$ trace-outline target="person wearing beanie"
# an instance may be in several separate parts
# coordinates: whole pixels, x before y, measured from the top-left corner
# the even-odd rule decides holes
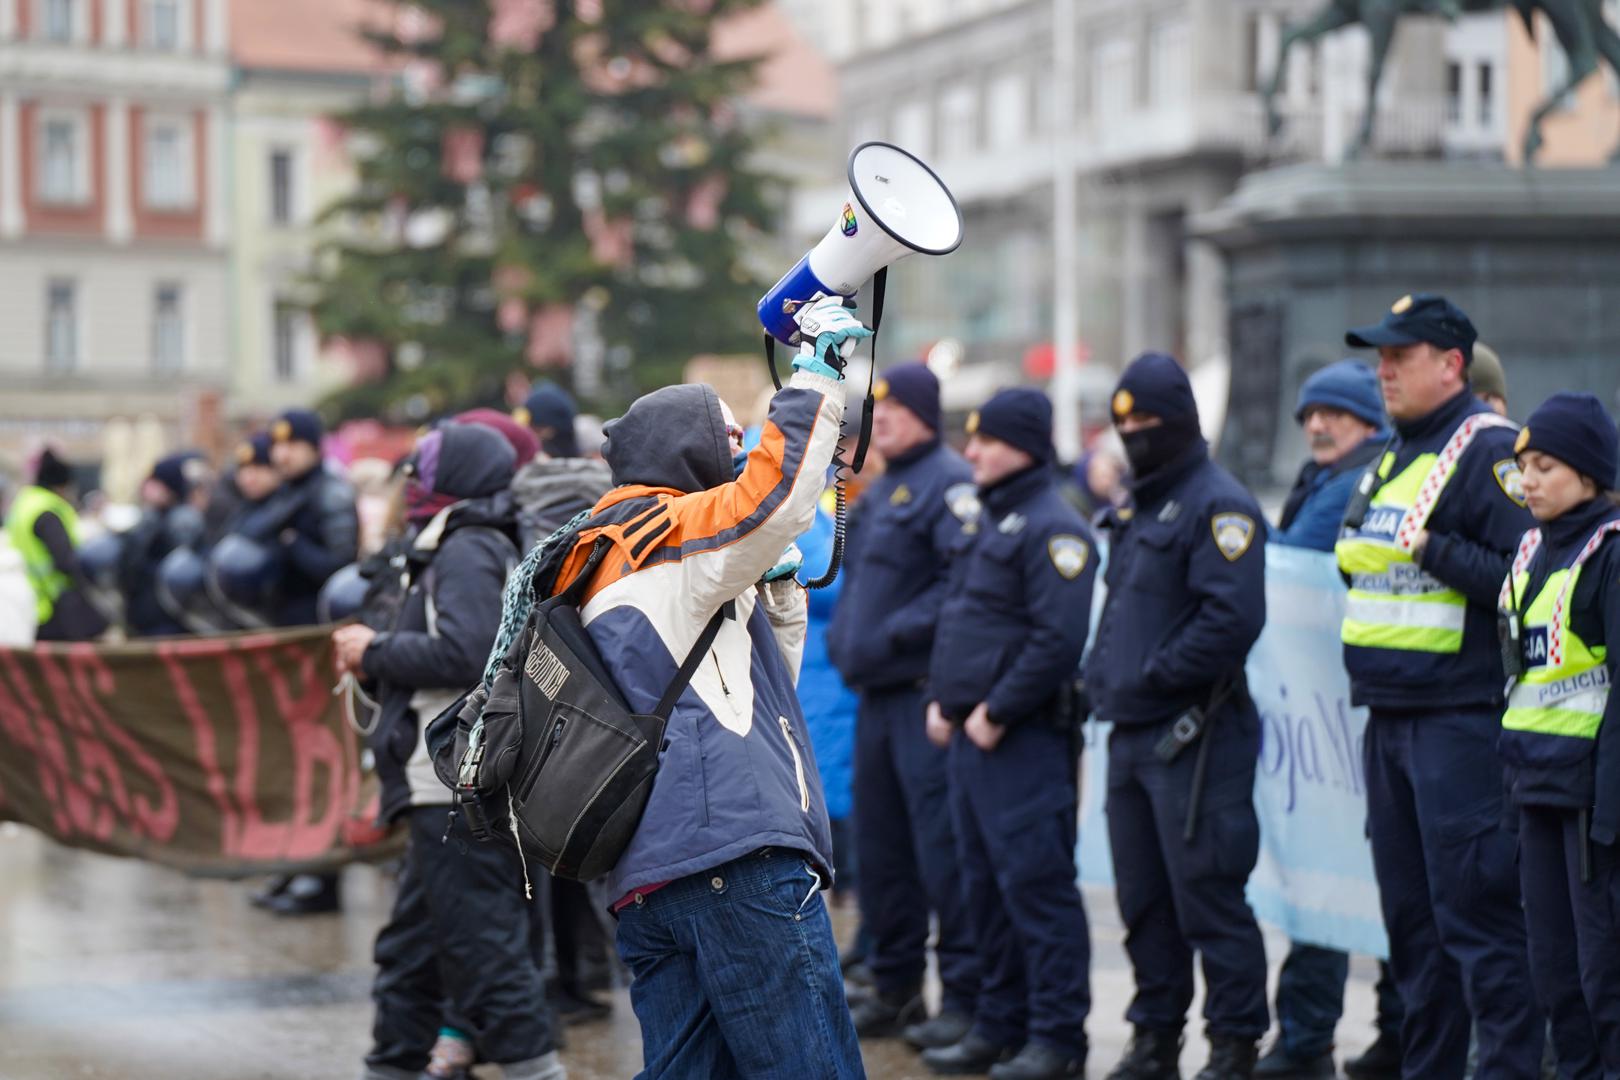
[[[108,622],[89,600],[87,582],[76,551],[80,538],[78,514],[71,500],[74,486],[72,467],[49,447],[44,447],[36,459],[33,484],[19,488],[7,512],[3,526],[11,545],[22,559],[35,600],[35,639],[42,641],[85,641],[99,636],[108,629]]]
[[[278,625],[310,625],[316,621],[317,601],[322,586],[331,575],[357,558],[359,533],[355,491],[345,480],[325,470],[321,447],[325,429],[318,415],[310,410],[294,409],[284,412],[271,426],[272,458],[282,478],[282,488],[253,526],[278,548],[284,570],[274,622]]]
[[[201,549],[206,539],[206,523],[201,509],[194,502],[194,494],[204,490],[210,471],[200,452],[189,450],[166,455],[155,462],[140,488],[141,515],[135,524],[120,535],[118,578],[125,630],[132,637],[172,636],[189,632],[188,627],[165,600],[160,589],[162,565],[176,549]]]
[[[481,424],[496,431],[511,445],[516,457],[516,468],[521,469],[537,457],[540,450],[540,439],[531,428],[505,413],[489,408],[478,408],[456,415],[452,421],[457,424]]]
[[[1514,862],[1515,839],[1503,822],[1501,761],[1495,749],[1505,680],[1496,624],[1496,598],[1519,539],[1531,522],[1513,449],[1516,427],[1470,393],[1467,374],[1477,335],[1467,315],[1441,296],[1419,293],[1397,298],[1380,323],[1346,332],[1350,347],[1377,348],[1380,389],[1396,434],[1377,462],[1358,481],[1335,549],[1339,568],[1349,587],[1341,633],[1352,704],[1369,708],[1363,750],[1368,797],[1368,831],[1399,996],[1412,1006],[1401,1034],[1404,1075],[1461,1080],[1474,1030],[1480,1076],[1537,1077],[1545,1034],[1528,980],[1524,923]]]
[[[922,1050],[953,1045],[968,1033],[980,987],[972,926],[960,894],[960,870],[947,795],[946,752],[925,737],[925,682],[940,612],[947,593],[949,551],[964,523],[977,518],[978,501],[967,462],[942,440],[939,379],[921,362],[905,362],[887,368],[875,384],[871,443],[887,469],[863,494],[849,527],[843,589],[827,635],[830,657],[847,684],[859,694],[853,788],[860,826],[855,835],[857,863],[861,871],[860,910],[875,992],[853,1006],[854,1022],[862,1038],[902,1035]],[[943,988],[940,1011],[931,1020],[924,1015],[922,993],[931,915],[939,921],[935,952]]]
[[[376,935],[373,1042],[365,1061],[367,1077],[440,1075],[428,1070],[431,1054],[444,1051],[440,1021],[446,1001],[469,1026],[484,1059],[501,1065],[504,1076],[551,1080],[564,1077],[550,1014],[540,1001],[544,991],[529,939],[530,918],[518,853],[510,844],[477,843],[460,814],[447,818],[452,793],[435,777],[423,742],[425,725],[482,677],[484,661],[498,634],[507,570],[518,561],[515,514],[509,490],[518,454],[498,429],[478,423],[449,423],[421,436],[405,467],[407,513],[416,528],[404,558],[407,591],[391,629],[380,632],[362,623],[344,625],[332,633],[337,669],[372,684],[380,708],[370,742],[381,787],[380,820],[403,823],[407,837],[406,864],[388,923]]]
[[[1084,1075],[1088,1047],[1085,1026],[1090,1009],[1088,928],[1074,868],[1077,803],[1075,749],[1081,716],[1071,689],[1086,642],[1096,566],[1094,537],[1083,519],[1061,496],[1053,460],[1051,401],[1037,389],[1002,389],[969,418],[966,454],[983,509],[963,528],[952,552],[950,586],[939,616],[928,676],[927,730],[931,739],[948,750],[949,791],[962,889],[974,929],[982,980],[971,1027],[955,1045],[924,1051],[923,1063],[942,1075],[988,1071],[993,1080],[1053,1080]]]
[[[1533,412],[1515,442],[1527,506],[1539,525],[1522,539],[1501,591],[1499,616],[1516,646],[1498,744],[1518,825],[1518,862],[1532,984],[1549,1017],[1560,1076],[1620,1076],[1620,913],[1611,901],[1620,888],[1620,743],[1615,743],[1620,703],[1610,692],[1620,674],[1620,649],[1609,650],[1608,641],[1620,642],[1620,545],[1611,541],[1620,530],[1620,509],[1611,497],[1620,460],[1620,433],[1598,399],[1589,394],[1559,393]]]
[[[540,441],[543,452],[551,458],[578,458],[579,454],[574,424],[578,414],[576,402],[566,390],[549,381],[544,381],[534,388],[514,416],[515,420],[532,428]]]
[[[1469,386],[1474,395],[1499,415],[1508,416],[1508,393],[1505,369],[1498,353],[1483,342],[1475,342],[1473,349],[1473,357],[1468,369]]]
[[[1286,500],[1271,542],[1325,552],[1333,550],[1347,505],[1363,472],[1380,454],[1389,438],[1376,376],[1368,366],[1351,358],[1329,364],[1308,377],[1300,389],[1295,416],[1306,434],[1310,454]],[[1332,1054],[1337,1023],[1342,1015],[1350,956],[1343,951],[1293,940],[1279,975],[1275,1010],[1280,1034],[1257,1064],[1254,1076],[1271,1080],[1309,1080],[1337,1076]],[[1378,999],[1378,1029],[1387,1051],[1398,1055],[1400,1025],[1404,1014],[1386,967],[1381,965]]]
[[[1256,1064],[1257,1042],[1269,1026],[1264,945],[1244,891],[1258,854],[1258,826],[1252,795],[1260,743],[1259,717],[1243,676],[1245,661],[1265,622],[1265,523],[1255,499],[1209,456],[1190,382],[1179,364],[1166,354],[1147,353],[1126,367],[1111,401],[1114,421],[1134,470],[1131,505],[1104,516],[1113,532],[1106,601],[1086,665],[1087,689],[1100,719],[1111,722],[1107,817],[1120,907],[1138,991],[1127,1013],[1135,1035],[1112,1076],[1120,1080],[1151,1080],[1177,1076],[1185,1015],[1194,997],[1193,956],[1201,953],[1210,1055],[1197,1080],[1247,1080]],[[1174,728],[1185,737],[1168,761],[1160,748]],[[1204,779],[1203,798],[1192,799],[1194,770]],[[1192,732],[1177,722],[1192,717]]]

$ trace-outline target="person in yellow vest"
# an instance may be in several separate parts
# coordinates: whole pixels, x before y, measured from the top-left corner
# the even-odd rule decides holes
[[[1619,704],[1608,692],[1620,669],[1606,642],[1620,642],[1620,545],[1606,542],[1620,530],[1620,508],[1611,497],[1620,460],[1620,433],[1596,397],[1561,392],[1534,412],[1516,442],[1529,509],[1541,525],[1524,535],[1500,595],[1501,634],[1510,685],[1499,744],[1519,825],[1519,870],[1528,929],[1530,970],[1537,996],[1550,1015],[1560,1077],[1620,1076],[1620,825],[1620,733],[1608,716]]]
[[[36,599],[37,641],[71,641],[95,638],[107,630],[108,623],[87,598],[76,552],[79,527],[77,513],[70,499],[74,486],[72,468],[47,447],[39,453],[33,484],[19,489],[4,523],[11,544],[22,557]]]
[[[1380,324],[1348,332],[1347,345],[1378,349],[1380,390],[1397,432],[1386,450],[1356,484],[1335,551],[1349,588],[1342,635],[1353,704],[1370,708],[1363,749],[1371,846],[1396,982],[1408,1009],[1402,1025],[1402,1075],[1410,1080],[1463,1080],[1471,1022],[1477,1031],[1479,1076],[1496,1080],[1536,1080],[1545,1036],[1528,980],[1525,930],[1511,834],[1502,822],[1502,766],[1495,750],[1505,681],[1496,635],[1496,600],[1520,535],[1531,525],[1513,449],[1517,428],[1470,393],[1467,374],[1476,334],[1468,315],[1439,295],[1400,297]]]

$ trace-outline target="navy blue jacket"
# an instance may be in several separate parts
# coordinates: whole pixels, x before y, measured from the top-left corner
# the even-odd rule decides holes
[[[830,658],[851,688],[864,691],[914,684],[926,677],[938,617],[947,591],[947,562],[953,541],[976,502],[969,466],[959,455],[936,440],[890,462],[888,471],[863,494],[851,523],[846,549],[844,588],[827,635]]]
[[[1345,646],[1345,665],[1351,681],[1353,704],[1384,709],[1444,709],[1465,706],[1501,706],[1505,681],[1496,629],[1496,613],[1501,587],[1522,534],[1536,525],[1531,514],[1507,490],[1516,471],[1513,427],[1482,429],[1460,458],[1457,469],[1434,508],[1427,525],[1430,538],[1419,564],[1421,569],[1468,598],[1461,653],[1453,655]],[[1432,413],[1416,421],[1398,422],[1391,477],[1397,475],[1422,453],[1439,453],[1467,416],[1491,411],[1466,390]]]
[[[1589,648],[1607,647],[1606,665],[1611,690],[1596,740],[1590,743],[1572,738],[1540,739],[1504,731],[1499,745],[1504,759],[1507,788],[1515,804],[1595,810],[1591,827],[1592,838],[1603,844],[1613,844],[1620,833],[1620,694],[1611,689],[1620,682],[1620,649],[1609,643],[1620,643],[1620,545],[1611,537],[1591,556],[1583,568],[1569,605],[1569,626]],[[1540,594],[1552,572],[1568,568],[1600,525],[1620,518],[1620,509],[1601,496],[1541,526],[1544,543],[1528,567],[1528,584],[1517,600],[1522,609]]]
[[[1218,681],[1241,676],[1247,656],[1265,623],[1265,525],[1256,501],[1230,474],[1210,460],[1207,445],[1200,439],[1178,458],[1133,485],[1133,507],[1114,516],[1120,520],[1112,538],[1106,578],[1108,595],[1086,670],[1088,690],[1098,717],[1122,725],[1145,725],[1171,720],[1193,706],[1206,706]]]
[[[286,482],[266,510],[272,517],[284,504],[290,512],[282,527],[284,575],[280,591],[281,603],[276,622],[282,625],[299,625],[315,622],[316,600],[322,586],[331,575],[356,559],[358,547],[358,522],[354,491],[347,482],[318,466],[303,476]]]
[[[1075,676],[1086,644],[1097,561],[1093,536],[1080,514],[1061,496],[1054,471],[1038,465],[981,492],[982,513],[962,528],[952,554],[949,593],[942,608],[932,654],[929,690],[946,718],[960,723],[982,702],[995,724],[1014,724],[1051,719],[1058,689]]]

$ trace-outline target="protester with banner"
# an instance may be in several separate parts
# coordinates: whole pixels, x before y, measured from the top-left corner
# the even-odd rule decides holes
[[[1620,530],[1620,510],[1610,496],[1620,461],[1620,433],[1598,399],[1588,394],[1557,393],[1533,413],[1515,443],[1528,508],[1540,524],[1522,539],[1500,596],[1510,688],[1499,744],[1519,825],[1519,863],[1532,978],[1541,1006],[1549,1013],[1560,1077],[1620,1076],[1620,922],[1612,900],[1620,888],[1620,750],[1614,743],[1614,683],[1620,676],[1620,654],[1611,655],[1606,643],[1620,640],[1620,546],[1608,541]]]

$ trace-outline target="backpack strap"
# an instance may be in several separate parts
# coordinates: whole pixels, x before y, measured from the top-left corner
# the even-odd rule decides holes
[[[653,715],[661,720],[667,720],[678,700],[685,691],[703,658],[712,646],[723,621],[734,609],[735,601],[729,601],[715,612],[694,644],[654,710]]]

